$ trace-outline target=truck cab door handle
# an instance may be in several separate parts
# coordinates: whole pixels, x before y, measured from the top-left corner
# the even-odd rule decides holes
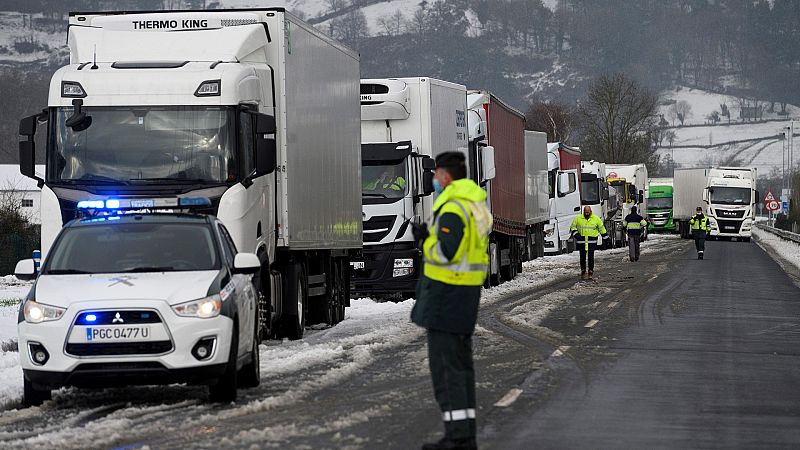
[[[579,212],[580,211],[580,207],[576,207],[572,210],[575,212]]]

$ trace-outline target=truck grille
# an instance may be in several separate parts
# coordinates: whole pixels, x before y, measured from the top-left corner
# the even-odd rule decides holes
[[[743,218],[745,214],[745,210],[731,210],[717,209],[715,211],[718,218],[725,219],[734,218],[739,219]]]
[[[101,344],[97,343],[79,344],[69,343],[66,347],[66,353],[75,356],[103,356],[136,355],[161,354],[172,350],[172,343],[169,341],[155,341],[151,342],[131,342],[105,343]]]
[[[719,232],[724,233],[738,233],[740,227],[742,223],[741,221],[731,220],[718,220]]]
[[[368,243],[380,242],[383,239],[390,233],[394,225],[397,216],[374,216],[369,220],[363,222],[363,242]]]

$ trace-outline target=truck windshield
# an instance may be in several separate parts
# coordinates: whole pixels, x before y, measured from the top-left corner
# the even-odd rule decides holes
[[[751,200],[751,189],[747,188],[729,187],[712,187],[710,190],[711,197],[710,199],[711,203],[720,204],[730,204],[737,205],[750,204]]]
[[[669,209],[673,207],[673,202],[671,197],[663,197],[661,198],[648,198],[647,203],[647,207],[650,209]]]
[[[64,124],[73,112],[73,107],[54,108],[54,135],[48,153],[48,180],[52,182],[82,182],[88,184],[112,183],[129,184],[154,182],[197,183],[217,184],[235,181],[237,177],[235,151],[234,112],[233,108],[196,106],[137,106],[133,107],[84,107],[83,111],[91,117],[91,124],[86,130],[76,132]]]
[[[154,223],[136,223],[132,224],[110,223],[100,225],[80,226],[63,230],[63,234],[51,252],[44,274],[76,274],[152,272],[218,270],[220,264],[210,227],[204,224]]]
[[[581,189],[582,205],[593,205],[600,204],[600,192],[599,181],[596,179],[589,180],[581,180]]]
[[[408,189],[408,183],[406,172],[405,160],[394,162],[365,161],[362,171],[362,197],[366,198],[389,199],[399,199],[404,197]]]

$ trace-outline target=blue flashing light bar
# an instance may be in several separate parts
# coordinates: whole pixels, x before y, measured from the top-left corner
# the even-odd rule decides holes
[[[179,199],[179,206],[201,206],[210,207],[212,204],[209,198],[203,197],[185,197]]]
[[[97,316],[94,314],[89,314],[85,316],[85,320],[88,322],[94,322],[97,320]]]
[[[120,199],[112,198],[104,200],[82,200],[77,203],[77,208],[81,210],[92,210],[96,211],[101,210],[108,212],[114,212],[126,210],[159,209],[187,208],[192,207],[208,207],[212,206],[211,200],[206,197],[184,197],[180,198],[162,198],[144,199],[140,198]]]

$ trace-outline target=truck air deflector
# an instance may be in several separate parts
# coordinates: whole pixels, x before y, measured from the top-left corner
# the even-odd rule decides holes
[[[412,153],[412,145],[411,141],[402,141],[395,143],[380,143],[362,144],[362,161],[400,161],[404,159]]]
[[[189,63],[189,61],[129,61],[125,62],[117,61],[111,64],[111,67],[115,69],[173,69],[182,67]]]

